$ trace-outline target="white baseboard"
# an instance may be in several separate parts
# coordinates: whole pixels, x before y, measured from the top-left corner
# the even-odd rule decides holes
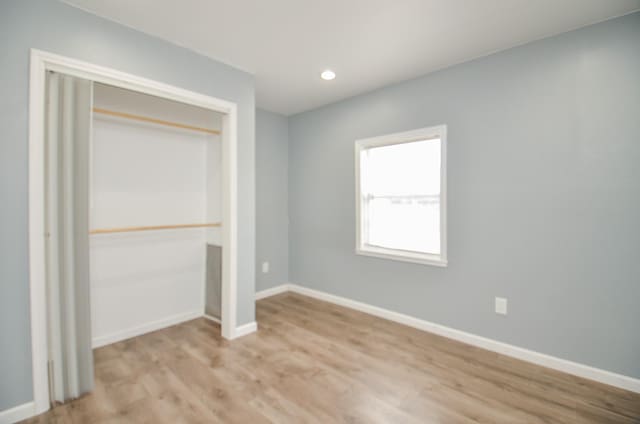
[[[232,339],[238,338],[251,333],[257,331],[257,324],[255,321],[250,323],[237,327],[234,332]],[[204,318],[219,324],[221,324],[221,320],[219,318],[206,314],[203,315]]]
[[[209,315],[205,314],[201,311],[193,311],[176,315],[149,323],[131,328],[126,330],[104,336],[97,337],[93,339],[93,348],[97,348],[158,330],[201,317],[205,318],[220,324],[220,320]],[[233,339],[247,335],[258,330],[256,321],[236,327],[232,337]]]
[[[232,339],[238,338],[251,333],[257,331],[257,324],[255,321],[253,322],[236,327]],[[222,322],[219,318],[204,314],[203,316],[204,318],[219,324]]]
[[[469,333],[368,304],[293,284],[285,284],[260,292],[256,293],[256,299],[261,299],[273,294],[289,291],[332,303],[382,318],[478,347],[549,368],[637,393],[640,393],[640,379],[634,378],[530,350]]]
[[[221,324],[221,322],[220,318],[219,318],[206,314],[206,312],[203,316],[204,318],[209,320],[218,324]]]
[[[283,285],[276,286],[271,288],[256,292],[255,297],[256,300],[272,296],[286,292],[290,290],[290,284],[281,284]]]
[[[93,348],[96,348],[145,334],[154,331],[158,330],[187,321],[203,316],[203,311],[192,311],[190,312],[174,315],[166,318],[130,328],[103,336],[95,337],[92,342]]]
[[[0,412],[0,424],[10,424],[18,422],[31,417],[35,415],[35,404],[32,400],[31,402],[26,403]]]
[[[255,321],[236,327],[233,337],[233,339],[245,336],[256,331],[257,331],[257,324]]]

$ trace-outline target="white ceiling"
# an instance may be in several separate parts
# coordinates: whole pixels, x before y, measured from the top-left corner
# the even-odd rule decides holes
[[[307,110],[396,82],[419,76],[444,67],[640,9],[640,0],[180,0],[63,0],[67,3],[195,51],[249,72],[255,75],[257,103],[260,107],[287,115]],[[332,82],[321,81],[318,74],[328,67],[338,74]]]

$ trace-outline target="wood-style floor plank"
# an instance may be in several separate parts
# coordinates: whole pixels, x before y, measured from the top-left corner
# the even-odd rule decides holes
[[[199,319],[95,350],[96,388],[92,393],[25,422],[30,423],[243,423],[510,423],[640,423],[640,395],[531,364],[325,302],[291,293],[287,293],[258,301],[256,313],[260,331],[231,342],[221,339],[219,326],[205,319]]]

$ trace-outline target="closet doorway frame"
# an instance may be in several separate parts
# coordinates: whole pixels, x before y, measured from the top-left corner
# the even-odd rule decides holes
[[[49,394],[47,364],[47,350],[45,248],[46,244],[45,223],[45,130],[46,72],[51,71],[110,85],[203,108],[223,114],[221,137],[223,156],[223,198],[222,235],[223,245],[228,254],[223,255],[221,327],[222,337],[230,340],[243,335],[236,330],[237,294],[237,222],[238,218],[237,201],[237,151],[238,117],[237,104],[124,72],[36,49],[30,50],[29,122],[29,195],[29,258],[30,308],[34,415],[47,411],[49,407]]]

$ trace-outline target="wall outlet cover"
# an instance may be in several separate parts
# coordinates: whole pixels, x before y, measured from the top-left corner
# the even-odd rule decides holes
[[[507,315],[507,300],[506,298],[496,297],[495,300],[495,313],[503,315]]]

